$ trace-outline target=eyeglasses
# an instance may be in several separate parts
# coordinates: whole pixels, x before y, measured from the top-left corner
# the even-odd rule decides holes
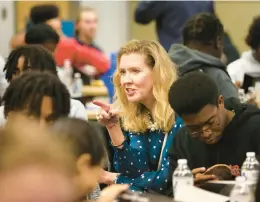
[[[219,108],[217,108],[216,112],[215,112],[213,117],[212,115],[212,118],[204,123],[197,126],[187,126],[188,129],[190,133],[189,133],[192,137],[197,138],[201,136],[205,132],[207,132],[213,128],[219,125],[220,123],[219,115],[218,111],[219,113]],[[202,129],[204,128],[206,127],[206,129]]]

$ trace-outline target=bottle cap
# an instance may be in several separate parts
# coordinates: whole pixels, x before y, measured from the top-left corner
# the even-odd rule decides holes
[[[79,73],[75,73],[74,76],[74,78],[81,78],[81,74]]]
[[[180,159],[176,162],[178,162],[178,164],[187,164],[187,159]]]
[[[246,155],[248,157],[255,157],[255,152],[247,152]]]

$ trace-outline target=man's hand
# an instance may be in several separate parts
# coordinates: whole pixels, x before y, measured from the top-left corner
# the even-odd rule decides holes
[[[202,174],[207,170],[204,168],[197,168],[192,170],[192,174],[194,175],[194,183],[195,185],[198,184],[205,182],[205,181],[214,180],[216,179],[216,176],[214,175],[206,175]]]

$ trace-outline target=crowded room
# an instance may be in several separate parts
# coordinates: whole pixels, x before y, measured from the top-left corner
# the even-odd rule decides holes
[[[117,1],[103,0],[90,1],[80,0],[73,1],[0,1],[0,190],[0,202],[217,202],[260,202],[260,1],[217,1],[211,0],[193,1]]]

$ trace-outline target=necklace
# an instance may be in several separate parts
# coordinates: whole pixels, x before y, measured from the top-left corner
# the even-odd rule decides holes
[[[158,130],[158,126],[157,122],[153,120],[152,116],[149,112],[148,115],[148,121],[149,119],[148,125],[148,129],[153,132],[156,130]]]

